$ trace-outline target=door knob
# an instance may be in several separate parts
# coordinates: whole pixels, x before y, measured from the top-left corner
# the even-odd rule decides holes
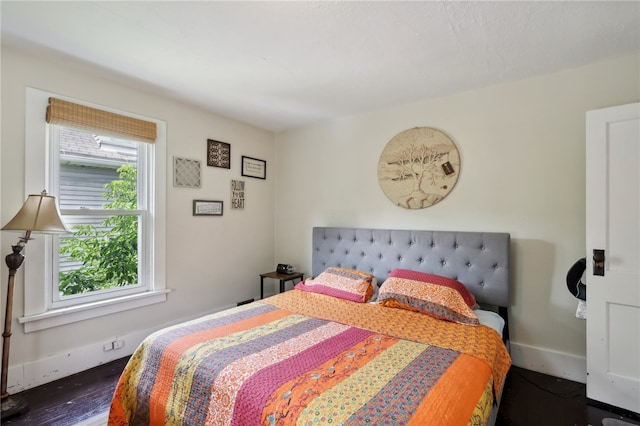
[[[593,275],[600,276],[605,276],[604,270],[605,258],[605,250],[599,249],[593,249]]]

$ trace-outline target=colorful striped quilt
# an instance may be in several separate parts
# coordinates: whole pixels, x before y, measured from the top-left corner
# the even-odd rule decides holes
[[[498,333],[488,327],[463,325],[435,319],[419,313],[364,303],[356,303],[320,294],[292,290],[272,297],[160,330],[146,338],[132,356],[119,381],[111,405],[108,425],[323,425],[327,424],[446,425],[486,424],[496,391],[500,390],[511,361]]]

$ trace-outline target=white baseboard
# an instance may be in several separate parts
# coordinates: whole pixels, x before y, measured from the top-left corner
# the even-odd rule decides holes
[[[519,367],[557,377],[582,383],[586,383],[586,357],[569,354],[548,349],[528,345],[515,342],[510,342],[510,351],[513,365]]]
[[[123,347],[114,350],[104,351],[103,346],[104,342],[94,342],[89,345],[73,348],[66,352],[19,365],[11,365],[8,370],[7,390],[11,394],[18,393],[89,369],[131,355],[146,336],[162,328],[205,315],[228,309],[236,305],[231,305],[218,308],[209,312],[174,321],[152,329],[142,330],[105,339],[105,341],[116,340],[124,342]]]

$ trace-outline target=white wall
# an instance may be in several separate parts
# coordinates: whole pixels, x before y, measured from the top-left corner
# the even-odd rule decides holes
[[[311,256],[311,227],[332,226],[442,230],[495,231],[512,233],[512,306],[510,312],[513,358],[516,365],[581,381],[585,381],[585,321],[574,318],[577,301],[568,291],[565,282],[566,270],[579,258],[585,256],[585,111],[638,101],[640,97],[640,56],[633,55],[558,73],[329,122],[277,135],[276,143],[276,256],[279,261],[296,264],[301,271],[310,272]],[[408,210],[393,205],[380,189],[377,179],[377,163],[384,146],[399,132],[417,126],[434,127],[444,131],[455,141],[461,154],[462,170],[455,188],[441,203],[426,209]]]
[[[62,59],[52,60],[2,46],[2,61],[0,166],[0,222],[6,223],[24,202],[24,90],[29,86],[167,121],[168,129],[168,163],[174,155],[203,161],[203,186],[199,189],[173,188],[171,172],[167,173],[167,282],[173,290],[166,303],[24,335],[15,318],[23,314],[23,273],[17,274],[9,380],[11,393],[126,355],[151,330],[259,295],[259,273],[271,270],[275,261],[292,263],[306,273],[310,272],[312,226],[346,226],[511,232],[512,238],[512,273],[513,285],[511,317],[514,363],[528,368],[581,380],[584,374],[585,322],[574,318],[576,300],[567,292],[564,280],[567,268],[584,254],[584,114],[587,110],[640,100],[640,56],[625,57],[559,73],[320,124],[276,136],[272,134],[189,106]],[[448,133],[460,148],[463,169],[455,189],[440,203],[425,210],[407,210],[394,206],[380,190],[377,180],[377,162],[384,145],[399,132],[415,126],[434,126]],[[239,166],[241,154],[267,160],[267,181],[246,178],[246,210],[232,211],[228,208],[230,179],[241,178]],[[204,167],[207,137],[232,143],[232,170]],[[192,199],[224,199],[224,217],[192,217]],[[126,339],[123,351],[102,352],[102,343],[116,337]],[[17,234],[1,232],[0,241],[3,257],[17,240]],[[7,269],[1,268],[3,316]]]
[[[240,158],[245,155],[266,160],[270,172],[274,163],[274,137],[272,133],[221,117],[140,88],[115,77],[110,78],[64,59],[45,58],[2,46],[2,65],[1,193],[1,223],[6,223],[17,211],[25,200],[24,185],[24,132],[25,88],[29,86],[90,102],[163,120],[167,123],[167,166],[171,167],[173,156],[201,160],[203,185],[198,189],[174,188],[172,169],[167,172],[167,286],[173,290],[165,303],[27,334],[17,320],[24,312],[23,286],[31,283],[25,281],[22,267],[16,277],[9,379],[10,393],[42,383],[130,354],[142,337],[161,326],[233,305],[242,300],[259,297],[259,274],[274,268],[274,180],[269,172],[266,180],[241,177]],[[230,170],[206,166],[206,142],[210,138],[231,143],[232,165]],[[192,217],[192,199],[224,200],[224,215],[220,217]],[[230,210],[230,179],[243,179],[246,183],[246,204],[244,210]],[[17,243],[20,234],[1,232],[0,243],[3,257],[10,252],[10,245]],[[102,343],[116,337],[124,339],[126,347],[118,351],[102,352]],[[6,292],[7,268],[3,266],[1,277],[3,318]],[[29,245],[27,245],[25,262],[29,262]]]

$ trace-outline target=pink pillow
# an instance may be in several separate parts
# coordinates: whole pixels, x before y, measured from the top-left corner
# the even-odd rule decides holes
[[[299,290],[324,294],[344,299],[362,303],[368,301],[372,295],[375,276],[359,271],[351,269],[338,267],[330,267],[315,278],[310,278],[298,284],[294,287]]]
[[[403,278],[411,280],[434,284],[448,287],[457,291],[469,307],[473,309],[476,305],[476,301],[474,295],[460,282],[451,278],[417,271],[397,268],[391,271],[388,277],[392,277]]]
[[[386,278],[379,290],[378,301],[382,306],[409,310],[426,314],[435,318],[462,324],[473,325],[479,325],[479,321],[475,313],[467,304],[456,290],[451,287],[396,277]]]

